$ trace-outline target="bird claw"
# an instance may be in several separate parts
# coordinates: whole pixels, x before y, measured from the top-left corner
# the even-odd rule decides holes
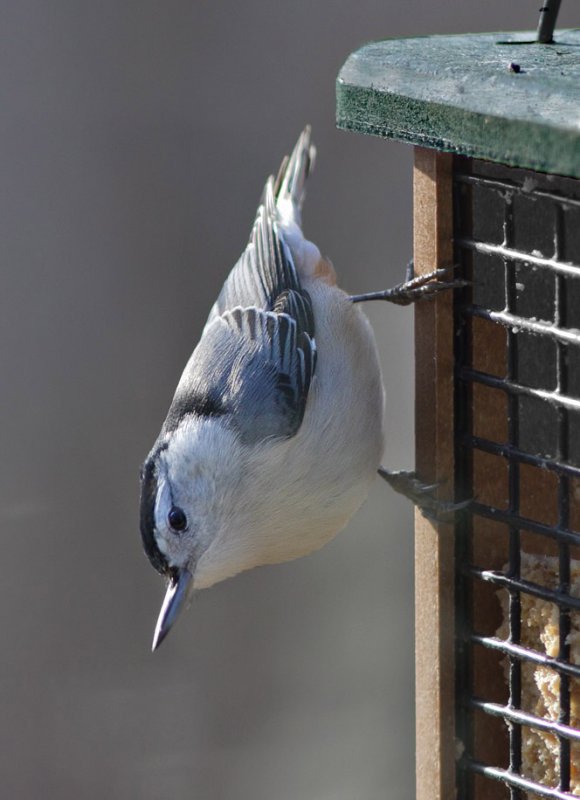
[[[410,279],[392,288],[384,299],[399,305],[408,305],[418,301],[432,299],[442,291],[458,289],[468,285],[469,281],[454,278],[455,266],[434,269],[430,272]]]
[[[456,513],[471,505],[472,499],[456,502],[438,500],[433,493],[442,484],[438,483],[427,484],[421,481],[414,471],[390,471],[380,466],[378,471],[380,476],[396,491],[411,500],[420,510],[423,515],[428,519],[439,522],[445,522],[452,521]]]
[[[471,282],[461,279],[454,279],[456,266],[435,269],[430,272],[413,278],[408,267],[407,274],[407,279],[402,283],[388,290],[353,296],[349,299],[353,302],[361,302],[373,300],[383,300],[402,306],[409,305],[418,301],[432,299],[442,291],[463,288]]]

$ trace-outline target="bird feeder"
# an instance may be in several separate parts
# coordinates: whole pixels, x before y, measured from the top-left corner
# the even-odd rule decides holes
[[[441,501],[474,500],[451,521],[432,521],[416,513],[416,718],[417,800],[567,798],[580,796],[580,31],[559,31],[552,37],[556,4],[545,3],[539,32],[395,39],[366,45],[348,58],[337,80],[337,119],[339,128],[407,142],[414,146],[414,259],[416,275],[455,265],[456,275],[470,284],[416,305],[416,472],[424,483],[437,483]]]

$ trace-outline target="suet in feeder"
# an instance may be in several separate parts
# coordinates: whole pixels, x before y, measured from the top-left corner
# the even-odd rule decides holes
[[[382,41],[365,46],[348,58],[337,81],[337,121],[341,128],[414,144],[414,259],[416,274],[455,264],[469,286],[416,306],[416,471],[423,482],[438,482],[441,500],[474,500],[451,524],[416,517],[416,739],[418,800],[546,797],[564,798],[580,796],[580,31],[559,31],[552,37],[555,3],[546,3],[539,37],[534,33],[446,36]]]

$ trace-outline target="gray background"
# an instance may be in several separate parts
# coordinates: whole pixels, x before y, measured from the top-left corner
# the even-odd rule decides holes
[[[291,146],[305,122],[311,122],[320,155],[305,213],[306,230],[334,261],[346,288],[364,292],[399,281],[411,249],[411,149],[334,130],[334,76],[349,53],[367,40],[390,36],[534,27],[539,3],[527,0],[371,2],[241,2],[20,0],[2,3],[0,212],[3,288],[0,301],[2,398],[1,525],[0,796],[19,798],[202,798],[206,800],[375,800],[413,796],[413,687],[412,514],[410,506],[378,483],[347,531],[322,551],[300,562],[253,571],[202,593],[155,657],[148,650],[164,587],[141,553],[137,522],[138,469],[158,431],[180,372],[224,277],[245,243],[264,179]],[[379,341],[388,390],[388,467],[412,467],[412,311],[387,307],[368,308]],[[579,23],[572,3],[563,3],[562,25]]]

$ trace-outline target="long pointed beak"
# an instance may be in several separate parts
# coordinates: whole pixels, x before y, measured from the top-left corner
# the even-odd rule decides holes
[[[184,605],[189,593],[189,590],[193,575],[188,569],[181,568],[171,577],[159,616],[155,630],[152,647],[153,652],[159,647],[169,632]]]

